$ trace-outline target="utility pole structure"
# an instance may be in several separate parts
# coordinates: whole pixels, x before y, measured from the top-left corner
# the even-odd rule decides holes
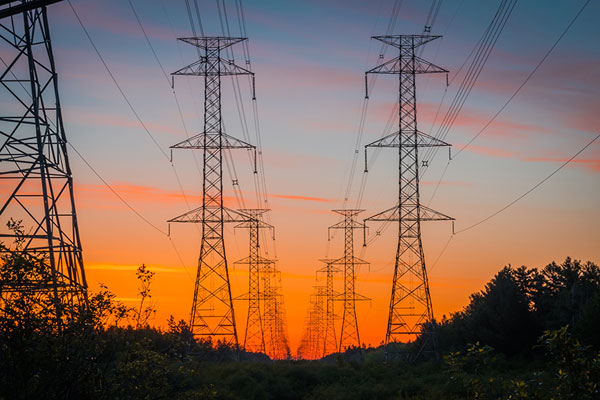
[[[324,325],[324,302],[326,287],[321,285],[315,285],[313,294],[310,297],[309,308],[305,322],[305,330],[297,353],[300,359],[317,359],[322,357],[323,346],[325,326]]]
[[[313,307],[311,313],[311,331],[310,337],[312,338],[311,343],[311,359],[317,359],[321,357],[324,340],[325,326],[325,311],[324,302],[326,290],[326,286],[319,285],[314,287],[315,291],[312,300]]]
[[[268,209],[242,209],[243,213],[250,216],[252,220],[239,224],[234,228],[245,228],[249,230],[249,256],[236,262],[236,264],[247,264],[249,272],[249,288],[246,294],[236,298],[236,300],[248,300],[248,311],[243,346],[246,351],[265,353],[265,340],[263,326],[263,321],[260,304],[261,300],[264,300],[264,294],[260,289],[260,274],[261,266],[272,264],[272,261],[264,258],[260,256],[260,249],[259,230],[265,228],[273,230],[273,226],[262,221],[261,217]]]
[[[339,294],[334,291],[334,274],[341,272],[339,268],[334,266],[340,261],[336,259],[323,259],[319,261],[326,263],[325,267],[317,271],[326,275],[326,288],[325,295],[326,299],[325,316],[325,327],[323,349],[323,357],[334,352],[338,351],[337,340],[335,328],[335,321],[337,317],[335,313],[334,300]]]
[[[419,192],[419,149],[424,147],[449,146],[449,144],[417,130],[415,78],[417,74],[432,73],[445,73],[449,72],[415,55],[414,49],[442,36],[424,35],[373,36],[373,38],[399,49],[399,56],[366,72],[365,82],[368,74],[399,74],[399,131],[365,146],[365,171],[367,163],[367,148],[380,147],[398,148],[399,154],[398,174],[399,189],[398,202],[394,207],[365,219],[365,221],[397,221],[399,227],[396,257],[385,343],[399,343],[404,339],[412,341],[421,333],[423,341],[413,358],[419,357],[423,352],[430,352],[437,356],[437,345],[432,323],[433,319],[433,312],[428,279],[421,237],[421,221],[453,220],[454,219],[420,204]],[[390,351],[386,345],[386,358]]]
[[[275,341],[273,346],[276,350],[273,358],[282,360],[283,359],[289,359],[291,355],[290,350],[288,337],[287,322],[284,300],[282,292],[281,276],[281,272],[275,268],[273,276],[275,283],[271,286],[272,296],[270,301],[273,309],[272,314],[274,315],[273,322],[274,320]]]
[[[351,209],[333,210],[333,211],[343,216],[344,220],[329,227],[329,230],[334,229],[344,229],[344,257],[333,263],[343,264],[344,276],[344,289],[341,299],[344,305],[339,345],[339,351],[341,352],[346,348],[353,345],[357,347],[361,347],[355,304],[356,301],[368,300],[367,297],[357,294],[355,290],[355,269],[357,265],[368,263],[354,256],[354,237],[353,233],[354,229],[364,229],[364,224],[358,223],[354,217],[364,210]]]
[[[198,149],[203,151],[202,206],[170,220],[168,222],[195,223],[202,223],[202,235],[197,273],[190,319],[190,327],[194,335],[206,338],[217,338],[226,343],[238,345],[238,339],[225,249],[224,232],[224,224],[229,222],[244,223],[252,222],[253,218],[241,212],[224,207],[223,202],[222,160],[224,149],[249,149],[256,150],[254,146],[232,137],[223,132],[221,108],[221,76],[248,75],[255,76],[252,72],[236,65],[233,61],[221,57],[221,51],[246,39],[233,37],[192,37],[178,39],[205,52],[199,60],[173,73],[172,75],[204,76],[204,131],[171,147],[177,149]]]
[[[5,194],[0,202],[0,223],[3,227],[12,221],[19,221],[8,231],[0,230],[0,239],[14,241],[17,248],[7,250],[39,255],[44,254],[42,277],[29,277],[18,282],[7,280],[0,281],[0,309],[8,298],[36,292],[51,302],[43,301],[38,305],[48,309],[56,316],[58,330],[69,316],[70,311],[87,305],[87,287],[73,191],[73,182],[59,97],[59,90],[46,6],[58,1],[0,1],[0,50],[5,68],[0,73],[0,93],[3,103],[0,119],[0,178]],[[72,307],[62,308],[66,303]]]

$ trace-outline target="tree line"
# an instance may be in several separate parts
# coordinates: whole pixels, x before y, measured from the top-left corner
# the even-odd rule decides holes
[[[186,322],[170,317],[164,330],[149,326],[154,310],[151,288],[153,273],[142,265],[137,271],[139,304],[127,308],[103,285],[97,293],[90,293],[86,305],[58,301],[41,290],[12,294],[5,290],[7,283],[50,282],[44,255],[0,245],[0,399],[396,399],[600,399],[600,269],[596,264],[567,258],[562,264],[553,262],[541,269],[505,266],[478,292],[471,295],[469,303],[460,311],[433,324],[440,356],[409,363],[401,360],[384,361],[385,346],[353,349],[315,361],[290,360],[273,362],[264,354],[248,353],[235,346],[194,338]],[[418,347],[420,338],[404,347],[409,352]],[[56,310],[61,309],[62,321],[57,325]]]

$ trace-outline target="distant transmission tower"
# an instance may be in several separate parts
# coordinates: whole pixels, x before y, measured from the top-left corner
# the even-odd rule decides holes
[[[335,259],[321,259],[327,266],[317,271],[326,275],[325,306],[325,326],[323,344],[323,357],[334,352],[338,351],[337,340],[335,326],[335,321],[338,317],[335,313],[334,300],[339,295],[334,289],[334,274],[339,273],[341,270],[334,265],[339,264],[339,260]]]
[[[311,323],[310,327],[311,331],[310,335],[311,339],[311,358],[316,359],[320,358],[322,354],[322,350],[324,342],[325,324],[325,306],[324,306],[326,294],[326,286],[319,285],[314,288],[315,290],[311,300],[312,306],[311,315],[310,319]]]
[[[202,206],[170,220],[169,222],[202,223],[202,235],[199,260],[190,320],[190,326],[194,335],[209,338],[215,337],[224,342],[237,345],[238,341],[225,248],[223,228],[226,222],[248,223],[254,219],[250,216],[223,206],[222,158],[224,149],[255,149],[254,146],[232,137],[223,132],[221,109],[221,76],[234,75],[254,75],[250,71],[238,66],[232,60],[222,59],[221,50],[247,39],[230,37],[193,37],[178,39],[204,51],[204,55],[197,61],[173,73],[173,75],[204,76],[204,128],[203,132],[173,146],[170,148],[197,149],[203,150],[203,189]]]
[[[261,221],[261,216],[269,210],[263,209],[245,209],[241,211],[250,216],[252,220],[237,225],[236,228],[247,228],[249,231],[249,256],[236,262],[236,264],[247,264],[249,272],[249,288],[247,293],[235,299],[240,300],[248,300],[248,311],[245,330],[243,348],[248,351],[265,353],[265,340],[263,326],[263,319],[260,304],[264,297],[264,292],[261,291],[260,283],[261,266],[272,264],[272,261],[264,258],[260,256],[260,251],[259,230],[264,228],[273,229],[273,226]]]
[[[46,5],[58,1],[0,1],[0,51],[5,68],[0,75],[0,91],[3,101],[0,119],[0,178],[4,195],[0,210],[1,226],[5,226],[10,219],[21,221],[24,231],[3,231],[0,235],[2,239],[20,240],[17,250],[47,255],[44,262],[47,269],[44,277],[30,277],[18,282],[7,280],[0,281],[0,303],[11,296],[17,296],[27,293],[42,293],[52,299],[39,307],[52,307],[59,326],[64,318],[68,318],[67,310],[62,311],[58,304],[85,305],[87,301],[87,289],[73,191],[73,183],[59,98],[57,76],[46,9]]]
[[[305,322],[305,330],[300,343],[297,353],[300,359],[320,359],[323,355],[323,350],[325,327],[325,315],[324,300],[326,297],[326,287],[321,285],[315,285],[313,294],[310,297],[310,303],[309,308]]]
[[[392,289],[385,343],[395,343],[404,340],[414,340],[418,334],[423,334],[423,341],[415,356],[417,357],[423,352],[437,353],[436,339],[430,323],[433,319],[433,313],[427,273],[421,238],[421,221],[442,220],[452,220],[452,218],[421,205],[419,197],[419,163],[418,152],[421,147],[448,146],[448,144],[417,130],[415,75],[426,73],[443,73],[447,71],[415,55],[415,48],[440,37],[427,35],[397,35],[393,36],[377,36],[373,38],[399,49],[399,56],[366,72],[366,74],[399,74],[399,131],[366,145],[365,155],[368,147],[393,147],[399,149],[399,160],[398,169],[399,189],[398,204],[391,208],[368,218],[364,221],[397,221],[399,225],[398,240]]]
[[[340,259],[335,263],[343,265],[344,275],[344,291],[340,300],[342,300],[344,305],[340,335],[339,350],[341,352],[346,348],[350,346],[361,347],[355,304],[356,301],[368,300],[367,297],[357,294],[355,290],[355,269],[359,264],[369,264],[358,258],[354,257],[354,240],[353,233],[354,229],[364,229],[364,224],[358,223],[354,217],[364,210],[348,209],[344,210],[332,210],[343,216],[344,220],[329,227],[329,229],[344,229],[344,257]]]
[[[263,283],[264,314],[263,315],[266,351],[270,358],[279,360],[288,359],[291,357],[287,329],[287,323],[283,298],[281,291],[281,273],[277,269],[274,262],[264,264],[261,276]]]

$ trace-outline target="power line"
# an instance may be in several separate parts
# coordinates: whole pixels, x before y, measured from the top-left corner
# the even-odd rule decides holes
[[[475,136],[468,141],[458,152],[454,154],[454,157],[458,156],[461,152],[480,136],[489,126],[503,111],[533,76],[548,57],[579,17],[590,2],[592,0],[588,0],[570,22],[557,39],[550,48],[540,60],[526,78],[505,103]]]
[[[600,135],[598,135],[589,142],[569,159],[547,176],[536,184],[530,189],[505,206],[476,223],[471,225],[456,232],[455,231],[455,235],[461,233],[471,229],[485,222],[499,214],[507,209],[535,190],[553,176],[557,173],[574,159],[585,150],[600,137]]]
[[[453,155],[453,160],[460,154],[480,136],[503,111],[508,105],[517,95],[520,91],[529,81],[552,52],[561,40],[570,29],[590,2],[590,0],[588,0],[574,17],[549,49],[539,61],[520,85],[513,93],[504,104],[494,115],[478,132],[475,136],[474,136]],[[441,182],[444,178],[449,166],[449,162],[448,162],[441,175],[436,185],[436,187],[429,201],[430,204],[436,194]]]
[[[163,235],[168,236],[168,233],[163,230],[159,228],[140,213],[117,192],[98,172],[83,156],[73,145],[72,143],[68,142],[69,145],[72,149],[96,176],[121,202],[135,214],[143,221],[148,225]]]
[[[106,70],[121,95],[140,124],[156,146],[166,159],[170,160],[169,156],[159,144],[146,126],[128,98],[117,81],[111,70],[108,66],[91,37],[87,29],[83,23],[77,12],[73,6],[70,0],[67,0],[68,4],[75,15],[80,25],[86,36]]]
[[[485,65],[516,4],[516,0],[510,0],[509,2],[503,1],[499,7],[489,27],[483,35],[484,39],[480,41],[481,45],[479,47],[455,97],[454,98],[435,135],[437,139],[444,140],[447,135],[454,124]],[[424,160],[430,161],[437,154],[438,148],[432,148],[425,151]]]
[[[154,224],[138,211],[117,192],[100,174],[80,152],[74,146],[71,142],[66,142],[69,146],[78,156],[84,163],[105,186],[132,212],[146,224],[150,227],[169,239],[174,250],[180,262],[190,279],[193,280],[182,258],[180,253],[174,243],[168,232],[166,232],[158,227]]]
[[[381,148],[375,148],[374,153],[364,171],[361,181],[356,203],[356,208],[360,208],[366,188],[368,177],[368,171],[378,158]],[[440,0],[433,0],[423,29],[423,34],[429,33],[437,17],[442,1]],[[395,103],[392,109],[387,121],[381,137],[382,138],[391,133],[393,128],[393,124],[396,120],[398,116],[398,103]],[[400,8],[396,9],[397,2],[396,2],[388,28],[387,35],[391,34],[391,30],[395,24],[395,20],[392,24],[392,18],[396,18]],[[388,220],[381,223],[377,232],[381,233],[391,224]],[[379,58],[383,58],[384,49],[387,48],[383,43]],[[377,235],[369,239],[368,244],[377,239]],[[350,187],[353,182],[349,181],[347,195],[349,195]],[[421,54],[424,48],[420,47],[417,54]],[[438,110],[438,114],[441,107],[444,98],[443,97]],[[361,252],[361,258],[365,252],[365,246]],[[375,74],[371,77],[373,80],[378,76]],[[355,157],[357,156],[358,146],[355,151]],[[361,123],[365,123],[361,116]],[[369,87],[366,88],[368,92]]]
[[[161,70],[165,78],[169,84],[171,83],[171,79],[170,79],[161,62],[145,30],[139,17],[133,4],[132,0],[127,0],[133,13],[142,32],[145,38],[147,43],[151,50],[153,55]]]
[[[67,0],[69,5],[86,36],[116,87],[140,124],[156,146],[169,162],[174,173],[185,202],[189,209],[189,203],[181,185],[181,182],[177,172],[170,158],[158,143],[145,124],[122,89],[108,65],[99,50],[70,0]],[[159,228],[151,222],[140,213],[117,192],[112,187],[73,146],[70,142],[70,146],[82,160],[92,171],[120,201],[136,215],[151,227],[168,238],[181,264],[184,268],[189,278],[192,278],[178,250],[169,233]],[[154,49],[134,7],[133,3],[129,0],[129,3],[150,48],[168,82],[168,77]],[[179,109],[180,115],[182,111]],[[179,105],[176,98],[177,105]]]

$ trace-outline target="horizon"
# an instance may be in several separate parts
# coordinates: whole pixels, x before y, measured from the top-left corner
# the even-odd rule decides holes
[[[600,192],[600,140],[593,143],[544,184],[537,185],[599,134],[600,50],[593,40],[600,32],[594,17],[600,14],[600,3],[590,3],[535,73],[498,117],[470,144],[527,77],[586,1],[538,8],[531,4],[517,4],[464,106],[444,140],[452,144],[452,161],[444,149],[432,159],[421,181],[421,203],[457,219],[452,223],[422,224],[422,235],[434,313],[438,320],[462,309],[472,293],[477,292],[505,265],[541,268],[555,260],[559,264],[567,257],[597,263],[600,259],[597,228],[600,217],[597,202]],[[201,178],[192,151],[173,150],[173,165],[169,160],[169,147],[201,131],[203,79],[175,77],[173,90],[168,74],[197,60],[194,48],[175,39],[192,35],[183,2],[168,5],[163,1],[134,2],[135,9],[162,65],[158,64],[127,2],[76,0],[74,6],[106,62],[152,137],[145,131],[122,98],[65,1],[48,7],[65,129],[68,140],[86,161],[69,149],[87,281],[92,292],[104,284],[129,306],[137,301],[135,271],[143,263],[156,274],[151,289],[158,313],[151,323],[163,328],[169,315],[188,321],[199,250],[199,230],[187,224],[169,224],[165,221],[201,205]],[[363,146],[381,137],[397,97],[397,81],[382,75],[369,90],[369,104],[362,134],[359,127],[364,95],[364,72],[379,63],[379,44],[370,36],[386,34],[394,2],[381,0],[377,9],[357,0],[341,3],[263,1],[244,4],[245,23],[256,87],[261,143],[257,143],[251,93],[247,80],[241,77],[239,94],[224,77],[222,99],[225,133],[243,140],[245,131],[261,149],[271,222],[275,227],[275,241],[263,240],[265,257],[276,259],[280,271],[292,354],[298,348],[320,259],[343,256],[342,234],[328,238],[327,228],[340,220],[331,210],[348,207],[365,209],[364,218],[391,207],[397,199],[397,161],[392,150],[379,153],[366,176],[363,172]],[[442,5],[430,33],[444,37],[424,46],[423,58],[450,71],[447,82],[443,74],[417,77],[417,113],[419,130],[434,135],[464,76],[461,66],[485,30],[496,8],[477,1]],[[385,230],[372,225],[366,240],[377,239],[363,249],[361,233],[355,232],[356,256],[371,264],[357,272],[357,292],[372,299],[356,305],[362,343],[376,346],[384,339],[396,244],[395,225]],[[223,181],[225,205],[234,208],[260,208],[254,182],[252,157],[240,150],[227,160]],[[233,298],[247,292],[248,272],[233,262],[248,256],[248,234],[226,225],[226,247]],[[430,4],[406,0],[402,5],[392,34],[421,34]],[[212,2],[201,9],[204,34],[222,35],[218,8]],[[243,335],[246,305],[240,301],[234,302],[240,342]],[[230,36],[241,36],[233,2],[228,2]],[[89,163],[142,217],[134,214],[85,164]],[[236,59],[243,66],[242,46],[233,48]],[[533,187],[533,191],[514,204],[510,203]],[[355,168],[351,168],[357,146],[360,150]],[[511,206],[492,218],[485,219],[507,205]],[[246,120],[237,111],[242,103]]]

